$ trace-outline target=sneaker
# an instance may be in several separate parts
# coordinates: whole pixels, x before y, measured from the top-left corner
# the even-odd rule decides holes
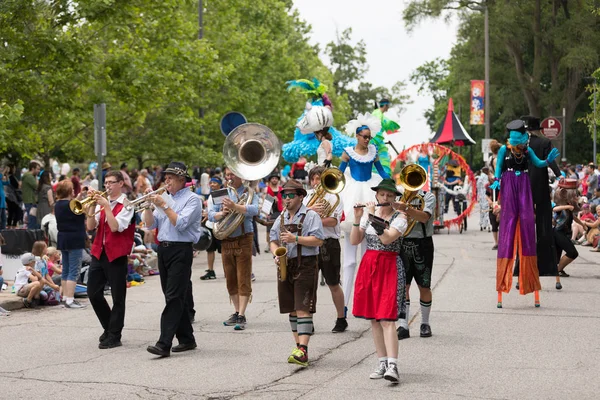
[[[555,288],[558,290],[561,290],[562,289],[562,285],[561,282],[556,282]]]
[[[492,248],[492,250],[497,250],[498,249],[498,245],[494,245]]]
[[[251,280],[253,283],[256,279],[256,278],[254,273],[251,273]]]
[[[247,322],[245,316],[241,315],[238,315],[236,324],[235,325],[234,330],[245,330],[246,322]]]
[[[333,333],[339,333],[343,332],[347,329],[348,325],[347,320],[344,318],[337,318],[334,328],[332,330]]]
[[[385,380],[389,381],[393,384],[398,384],[399,382],[399,375],[397,367],[398,366],[394,363],[389,363],[389,364],[386,371],[385,372],[384,376],[383,376]]]
[[[101,349],[109,349],[122,346],[122,344],[120,340],[115,338],[109,337],[104,341],[99,343],[98,348]]]
[[[410,334],[409,329],[407,329],[403,327],[400,326],[397,330],[398,341],[399,340],[410,338]]]
[[[288,358],[288,363],[292,363],[297,364],[301,366],[306,367],[308,366],[308,357],[306,352],[307,351],[302,348],[298,348],[298,347],[293,349],[292,353]]]
[[[23,298],[23,304],[25,308],[32,308],[33,306],[33,304],[26,299],[28,298]]]
[[[264,249],[264,253],[270,253],[270,251],[269,247],[268,247]]]
[[[384,376],[387,370],[387,362],[383,361],[380,361],[378,367],[375,371],[370,374],[369,378],[372,379],[380,379],[384,378]]]
[[[65,303],[65,308],[78,309],[86,308],[88,306],[86,305],[81,304],[76,300],[74,300],[71,304]]]
[[[234,326],[237,324],[239,313],[237,312],[233,314],[227,319],[227,320],[223,322],[224,326]]]
[[[202,280],[209,280],[216,279],[216,272],[215,274],[214,270],[207,270],[207,271],[204,275],[199,278]]]
[[[559,271],[558,274],[561,277],[569,277],[570,275],[563,271]]]
[[[421,324],[420,329],[420,337],[430,337],[432,336],[432,332],[429,324]]]

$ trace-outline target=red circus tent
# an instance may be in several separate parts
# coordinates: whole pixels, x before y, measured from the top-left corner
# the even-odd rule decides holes
[[[442,121],[434,137],[429,142],[440,144],[449,144],[457,146],[473,145],[477,143],[470,137],[454,112],[453,100],[450,97],[449,101],[447,114]]]

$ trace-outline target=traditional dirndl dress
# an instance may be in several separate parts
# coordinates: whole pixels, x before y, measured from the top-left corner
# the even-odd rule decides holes
[[[389,245],[384,245],[364,216],[361,222],[361,228],[366,229],[365,233],[367,244],[367,250],[362,259],[357,275],[354,288],[353,315],[358,318],[393,321],[397,321],[401,314],[405,315],[405,270],[400,256],[401,248],[401,237]],[[398,218],[399,213],[395,213],[389,226],[403,233],[406,229],[407,224],[405,218]]]

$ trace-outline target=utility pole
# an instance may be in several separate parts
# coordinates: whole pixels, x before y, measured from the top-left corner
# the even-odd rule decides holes
[[[593,133],[593,164],[596,165],[597,163],[597,117],[596,113],[597,105],[597,88],[596,84],[597,82],[595,76],[594,79],[594,84],[593,88],[594,92],[594,98],[593,102],[594,106],[594,110]]]
[[[198,33],[198,40],[202,40],[203,38],[203,0],[199,0],[198,5],[198,24],[199,28]],[[204,108],[201,106],[199,110],[199,117],[202,121],[204,118]],[[204,130],[203,125],[201,125],[200,132],[201,137],[203,136],[204,136]],[[201,138],[201,144],[204,140]],[[202,98],[202,96],[199,97]]]
[[[485,61],[485,128],[485,140],[490,138],[491,125],[490,127],[490,66],[489,43],[489,13],[487,3],[482,6],[485,8],[484,13],[484,19]]]

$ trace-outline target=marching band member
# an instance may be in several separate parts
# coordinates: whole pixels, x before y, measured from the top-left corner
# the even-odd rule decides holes
[[[281,197],[280,175],[275,169],[267,178],[268,184],[267,182],[266,194],[274,198],[273,204],[269,214],[267,217],[267,221],[271,222],[278,218],[281,213],[283,209],[283,201]],[[265,248],[265,252],[268,253],[270,252],[269,248],[270,238],[270,231],[272,224],[268,223],[266,226],[267,236],[267,247]]]
[[[357,119],[349,122],[346,126],[346,132],[356,136],[357,142],[356,147],[346,147],[341,157],[342,161],[339,168],[342,173],[349,167],[350,173],[346,175],[346,185],[344,191],[345,206],[344,213],[347,218],[345,222],[342,222],[341,227],[344,231],[349,233],[352,227],[349,221],[354,213],[353,204],[364,203],[370,200],[368,188],[375,186],[384,178],[390,178],[384,170],[379,160],[376,147],[369,143],[373,135],[381,130],[381,120],[368,114],[359,114]],[[346,234],[345,238],[343,260],[343,290],[345,299],[346,308],[351,297],[355,271],[357,263],[356,258],[357,247],[359,243],[350,244],[350,234]],[[372,174],[373,165],[379,171],[379,175]],[[361,255],[366,251],[366,245],[363,241]]]
[[[99,349],[106,349],[121,346],[121,335],[124,323],[126,301],[128,256],[131,251],[134,241],[135,226],[134,221],[134,209],[126,210],[123,203],[127,196],[121,192],[125,181],[120,171],[108,171],[104,179],[104,185],[108,193],[108,199],[104,197],[98,192],[90,189],[89,196],[93,196],[96,206],[95,211],[87,210],[86,227],[88,231],[97,230],[91,251],[92,261],[89,270],[87,289],[89,300],[104,330],[99,339]],[[104,289],[107,281],[110,285],[113,304],[112,310],[104,298]]]
[[[161,195],[156,194],[149,196],[149,201],[156,206],[154,212],[148,207],[143,214],[143,219],[148,229],[158,228],[158,264],[162,290],[164,294],[166,303],[161,316],[161,331],[160,338],[154,346],[147,346],[147,352],[163,357],[169,357],[171,350],[176,353],[195,349],[197,345],[193,333],[190,308],[191,290],[191,270],[193,259],[193,244],[199,240],[201,233],[202,204],[200,197],[186,187],[186,182],[191,182],[191,178],[187,173],[187,167],[182,162],[171,162],[164,171],[166,188],[169,194],[169,202]],[[174,336],[178,338],[179,344],[171,349]]]
[[[366,202],[367,212],[385,221],[385,225],[371,223],[364,213],[364,204],[358,202],[354,208],[354,221],[350,238],[352,244],[357,244],[366,239],[367,250],[361,261],[356,280],[352,315],[371,320],[372,331],[379,363],[377,369],[370,375],[370,379],[385,379],[396,385],[399,381],[397,364],[398,352],[398,342],[395,323],[403,312],[403,301],[405,288],[405,274],[401,256],[401,238],[407,227],[406,215],[402,212],[394,211],[391,204],[399,194],[392,179],[384,179],[376,186],[371,188],[376,194],[376,202],[381,205],[376,211],[374,202]]]
[[[208,268],[203,276],[200,277],[201,280],[209,280],[216,279],[216,274],[214,270],[215,252],[221,253],[221,241],[216,238],[212,234],[214,223],[208,220],[208,210],[211,210],[214,206],[212,198],[209,192],[206,202],[206,207],[203,211],[203,221],[205,221],[205,227],[211,231],[212,239],[210,246],[206,250]],[[217,190],[222,188],[222,182],[220,178],[216,177],[212,177],[208,184],[210,192]]]
[[[314,329],[312,315],[315,311],[316,293],[318,286],[318,272],[317,257],[319,253],[319,246],[323,245],[324,234],[321,219],[317,213],[303,206],[303,200],[308,193],[299,182],[291,179],[282,187],[285,210],[275,222],[270,233],[270,248],[277,266],[281,262],[275,254],[277,249],[281,246],[285,246],[287,250],[287,276],[284,282],[278,281],[278,293],[280,313],[289,315],[289,321],[296,345],[288,359],[288,363],[293,363],[303,366],[308,366],[308,343]]]
[[[222,240],[221,244],[223,265],[228,293],[233,304],[235,311],[223,324],[227,326],[234,326],[234,330],[244,330],[247,322],[245,313],[252,291],[251,281],[252,267],[252,253],[254,236],[253,217],[259,214],[258,205],[259,197],[255,195],[251,205],[238,204],[233,200],[247,191],[242,179],[234,174],[230,168],[225,167],[225,177],[234,189],[228,187],[229,197],[223,200],[223,204],[216,204],[208,213],[209,221],[218,222],[232,212],[244,214],[245,218],[240,226],[236,228],[230,236]]]
[[[321,221],[323,225],[324,241],[319,250],[318,261],[318,266],[322,273],[326,283],[330,289],[332,298],[337,314],[337,319],[332,332],[344,332],[348,326],[344,312],[344,294],[340,282],[341,257],[340,238],[340,221],[343,211],[343,205],[341,198],[337,206],[329,216],[324,216],[323,211],[325,202],[332,206],[336,203],[337,197],[333,194],[325,193],[324,202],[317,202],[309,208],[321,215]],[[321,180],[321,176],[326,167],[318,166],[313,168],[309,172],[309,181],[313,189],[311,193],[304,199],[304,206],[308,203],[317,186],[319,186]]]
[[[425,337],[432,336],[429,320],[432,302],[431,279],[434,256],[434,246],[432,237],[434,232],[433,221],[433,216],[436,205],[436,196],[431,192],[426,192],[419,190],[418,195],[424,199],[424,207],[422,211],[414,207],[419,205],[419,201],[416,197],[411,203],[412,207],[403,202],[395,202],[392,208],[404,212],[409,217],[416,221],[412,230],[405,235],[402,242],[402,253],[406,275],[405,316],[400,319],[397,334],[399,340],[410,337],[408,325],[410,302],[410,287],[413,277],[418,286],[420,294],[421,317],[420,336]]]

